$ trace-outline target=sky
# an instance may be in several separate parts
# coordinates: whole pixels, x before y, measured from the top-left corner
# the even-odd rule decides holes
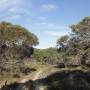
[[[34,33],[39,39],[40,44],[36,47],[38,48],[42,48],[55,47],[57,39],[63,35],[69,34],[71,31],[69,27],[70,25],[75,24],[76,24],[85,17],[88,16],[90,16],[90,0],[0,0],[0,22],[5,21],[6,21],[10,22],[14,24],[18,24],[23,26],[27,28],[30,32]]]

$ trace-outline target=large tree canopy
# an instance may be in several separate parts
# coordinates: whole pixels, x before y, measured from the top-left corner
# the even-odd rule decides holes
[[[86,62],[90,62],[90,55],[89,57],[90,53],[90,17],[85,17],[85,18],[75,25],[73,25],[71,26],[72,34],[71,32],[70,37],[68,41],[67,36],[64,36],[58,39],[57,41],[60,46],[63,45],[63,46],[68,48],[64,49],[67,51],[64,52],[64,56],[62,57],[69,58],[68,60],[73,59],[74,61],[72,62],[77,61],[78,62],[79,61],[82,63],[80,64],[85,64]],[[62,48],[64,47],[59,47]]]
[[[21,26],[17,25],[14,25],[8,22],[4,22],[0,23],[0,45],[6,44],[7,45],[24,45],[22,44],[33,46],[37,45],[39,43],[38,40],[37,36],[30,32],[25,28]]]
[[[86,47],[88,47],[86,48],[90,47],[90,17],[85,17],[83,20],[76,25],[72,25],[71,27],[72,31],[75,35],[74,39],[77,41],[78,41],[78,45],[81,46],[83,47],[81,48]]]
[[[69,41],[68,39],[69,37],[66,35],[61,37],[57,40],[57,44],[61,46],[63,45],[67,45],[66,44],[70,46],[70,47],[77,46],[80,48],[81,47],[82,48],[86,48],[90,47],[90,17],[85,17],[82,21],[75,25],[73,25],[71,26],[72,32],[71,36],[70,37]],[[68,40],[68,41],[67,42],[67,40]]]
[[[58,37],[57,43],[58,48],[59,47],[63,47],[67,42],[69,38],[69,36],[67,35],[65,35],[63,36],[59,38]]]

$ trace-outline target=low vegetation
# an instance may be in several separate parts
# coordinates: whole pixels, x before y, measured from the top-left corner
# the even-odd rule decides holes
[[[39,42],[37,36],[30,32],[25,28],[21,26],[12,24],[7,22],[4,22],[0,23],[0,80],[3,81],[3,80],[6,81],[6,80],[11,78],[11,80],[14,79],[19,79],[23,77],[31,74],[32,72],[37,71],[37,74],[39,70],[41,70],[47,72],[47,74],[45,72],[46,75],[46,78],[40,80],[41,83],[41,80],[44,85],[48,84],[45,88],[47,87],[47,90],[90,90],[90,79],[89,81],[90,75],[89,76],[90,68],[89,70],[90,64],[90,17],[85,17],[85,18],[75,25],[70,26],[71,30],[72,31],[70,35],[66,35],[61,37],[57,39],[56,46],[58,47],[54,48],[42,49],[37,49],[32,46],[34,46],[39,44]],[[52,68],[55,73],[55,74],[48,76],[47,76],[49,74],[53,74],[49,71],[51,71],[51,67]],[[59,70],[57,74],[55,71]],[[8,78],[7,76],[8,74]],[[44,80],[44,84],[43,82]]]
[[[55,48],[49,48],[47,49],[41,49],[43,50],[37,49],[35,50],[33,56],[32,54],[32,58],[36,59],[34,60],[40,62],[41,62],[45,64],[49,64],[53,65],[59,63],[61,59],[61,54],[57,52],[57,49]]]

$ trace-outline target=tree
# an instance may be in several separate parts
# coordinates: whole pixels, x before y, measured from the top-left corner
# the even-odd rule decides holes
[[[39,42],[38,43],[38,38],[35,36],[37,35],[35,35],[27,30],[27,29],[23,27],[18,25],[14,25],[10,23],[6,22],[2,22],[1,24],[0,22],[0,45],[6,44],[7,45],[21,45],[25,44],[33,46],[38,44]]]
[[[72,25],[71,27],[72,31],[75,35],[74,40],[76,40],[77,41],[79,46],[82,46],[82,48],[89,48],[90,46],[90,17],[85,17],[83,20],[76,25]]]
[[[71,27],[72,32],[71,35],[70,35],[68,40],[67,36],[62,37],[57,40],[57,44],[59,45],[62,50],[64,45],[65,46],[66,44],[67,49],[66,47],[66,51],[64,51],[64,53],[62,57],[62,58],[65,57],[63,58],[70,60],[71,58],[74,63],[77,62],[77,65],[80,61],[81,64],[85,65],[88,59],[89,60],[90,60],[90,56],[89,58],[90,52],[90,17],[85,17],[85,18],[78,23],[79,24],[73,25]]]
[[[60,48],[64,49],[66,45],[69,38],[69,36],[67,35],[65,35],[63,36],[59,38],[58,37],[57,44],[58,48],[60,49]]]
[[[87,55],[90,54],[90,50],[87,54],[87,52],[90,48],[90,17],[85,17],[83,20],[76,25],[72,25],[71,27],[72,31],[75,35],[75,37],[73,37],[74,43],[75,44],[76,42],[77,46],[78,47],[73,47],[74,50],[76,48],[78,51],[78,55],[79,53],[81,57],[80,61],[81,59],[81,64],[86,64],[86,63],[88,59],[89,61],[90,57]],[[72,43],[72,40],[71,41]]]
[[[9,50],[6,50],[5,52],[4,50],[4,48],[8,47],[8,49],[10,50],[9,53],[13,53],[11,51],[13,50],[14,53],[17,49],[17,53],[20,53],[18,52],[25,54],[26,56],[26,53],[29,57],[29,54],[33,52],[32,49],[33,51],[32,47],[38,45],[39,43],[38,39],[36,35],[30,32],[25,28],[19,25],[14,25],[8,22],[1,22],[0,25],[0,52],[1,54],[3,50],[4,51],[4,52],[2,53],[5,54],[6,52],[7,51]],[[23,54],[22,56],[24,56]]]

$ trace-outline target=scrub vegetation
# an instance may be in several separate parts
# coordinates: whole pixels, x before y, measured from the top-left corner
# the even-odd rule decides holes
[[[8,22],[1,22],[0,25],[0,81],[1,83],[9,81],[12,82],[14,79],[14,81],[18,81],[20,79],[25,77],[23,76],[31,75],[29,79],[28,77],[28,81],[33,79],[32,75],[33,76],[36,75],[39,73],[38,77],[34,76],[38,79],[36,80],[34,80],[33,83],[38,82],[39,82],[39,85],[45,85],[46,90],[90,90],[90,46],[90,17],[86,17],[78,23],[70,26],[71,30],[71,34],[69,35],[65,35],[57,39],[56,45],[57,46],[52,48],[52,47],[45,49],[38,49],[33,47],[39,44],[39,42],[38,37],[34,34],[30,32],[26,28],[19,25],[14,25]],[[0,90],[12,90],[14,89],[9,89],[2,87],[5,88]],[[39,77],[44,77],[42,76],[46,76],[42,79]],[[5,85],[6,87],[6,83],[4,83]],[[35,90],[37,89],[33,89],[31,90]]]

